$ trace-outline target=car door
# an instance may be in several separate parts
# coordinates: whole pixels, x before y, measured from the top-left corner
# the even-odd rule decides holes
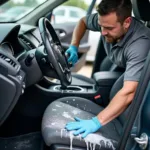
[[[79,6],[71,6],[71,1],[73,0],[69,0],[70,3],[67,2],[68,4],[69,5],[63,4],[59,6],[54,9],[52,15],[51,22],[55,30],[59,37],[63,47],[66,51],[68,49],[71,43],[72,35],[75,27],[79,20],[86,15],[87,11],[87,9],[85,10]],[[77,63],[73,66],[71,70],[74,72],[77,72],[82,67],[83,67],[86,62],[86,57],[88,50],[89,52],[90,47],[89,40],[88,42],[89,31],[86,31],[86,32],[80,43],[80,45],[78,51],[78,57],[79,59]],[[80,2],[81,1],[78,1],[78,5]]]
[[[128,117],[125,129],[119,145],[118,150],[123,150],[121,149],[128,150],[150,150],[150,140],[149,142],[150,136],[150,93],[150,53],[149,53],[141,76],[135,97],[130,107],[130,111]]]

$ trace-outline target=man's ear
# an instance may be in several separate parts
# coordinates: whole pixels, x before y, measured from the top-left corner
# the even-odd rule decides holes
[[[126,18],[123,24],[124,28],[127,29],[128,29],[131,23],[131,17],[127,17],[129,18]]]

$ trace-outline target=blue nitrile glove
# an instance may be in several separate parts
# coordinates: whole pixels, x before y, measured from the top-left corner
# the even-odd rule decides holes
[[[97,117],[94,117],[90,120],[83,120],[79,118],[75,117],[76,122],[70,122],[66,124],[65,128],[70,131],[73,130],[77,130],[72,134],[76,135],[80,135],[79,134],[83,133],[82,136],[82,138],[84,138],[89,134],[95,132],[102,127],[102,126]]]
[[[72,63],[73,67],[74,65],[77,61],[78,60],[78,56],[77,51],[78,53],[78,48],[76,46],[72,45],[69,45],[71,46],[67,49],[65,53],[68,55],[69,55],[68,62],[71,63]]]

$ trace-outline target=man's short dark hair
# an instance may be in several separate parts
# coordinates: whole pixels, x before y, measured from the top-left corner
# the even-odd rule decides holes
[[[97,7],[97,12],[98,12],[100,16],[108,15],[109,13],[116,12],[117,18],[118,16],[118,21],[122,23],[126,18],[131,16],[132,9],[132,5],[130,0],[102,0],[98,6]]]

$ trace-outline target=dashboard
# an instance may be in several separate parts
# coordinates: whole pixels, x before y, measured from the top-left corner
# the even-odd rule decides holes
[[[1,32],[0,41],[0,51],[2,51],[13,56],[17,58],[18,54],[19,55],[25,51],[30,51],[28,50],[34,49],[41,45],[42,42],[40,34],[38,28],[37,28],[33,26],[25,25],[20,25],[22,26],[15,24],[0,24],[0,34]]]
[[[9,24],[0,24],[0,78],[0,85],[1,83],[0,90],[1,91],[0,98],[0,125],[3,123],[10,113],[16,104],[21,94],[23,94],[26,87],[36,83],[41,79],[42,75],[42,73],[35,57],[32,58],[32,65],[30,66],[25,64],[28,57],[29,56],[34,56],[37,48],[41,45],[41,39],[40,34],[38,28],[31,26],[27,25]]]
[[[0,49],[1,51],[5,51],[6,53],[14,56],[14,50],[11,43],[6,41],[6,42],[1,43],[0,45]]]

